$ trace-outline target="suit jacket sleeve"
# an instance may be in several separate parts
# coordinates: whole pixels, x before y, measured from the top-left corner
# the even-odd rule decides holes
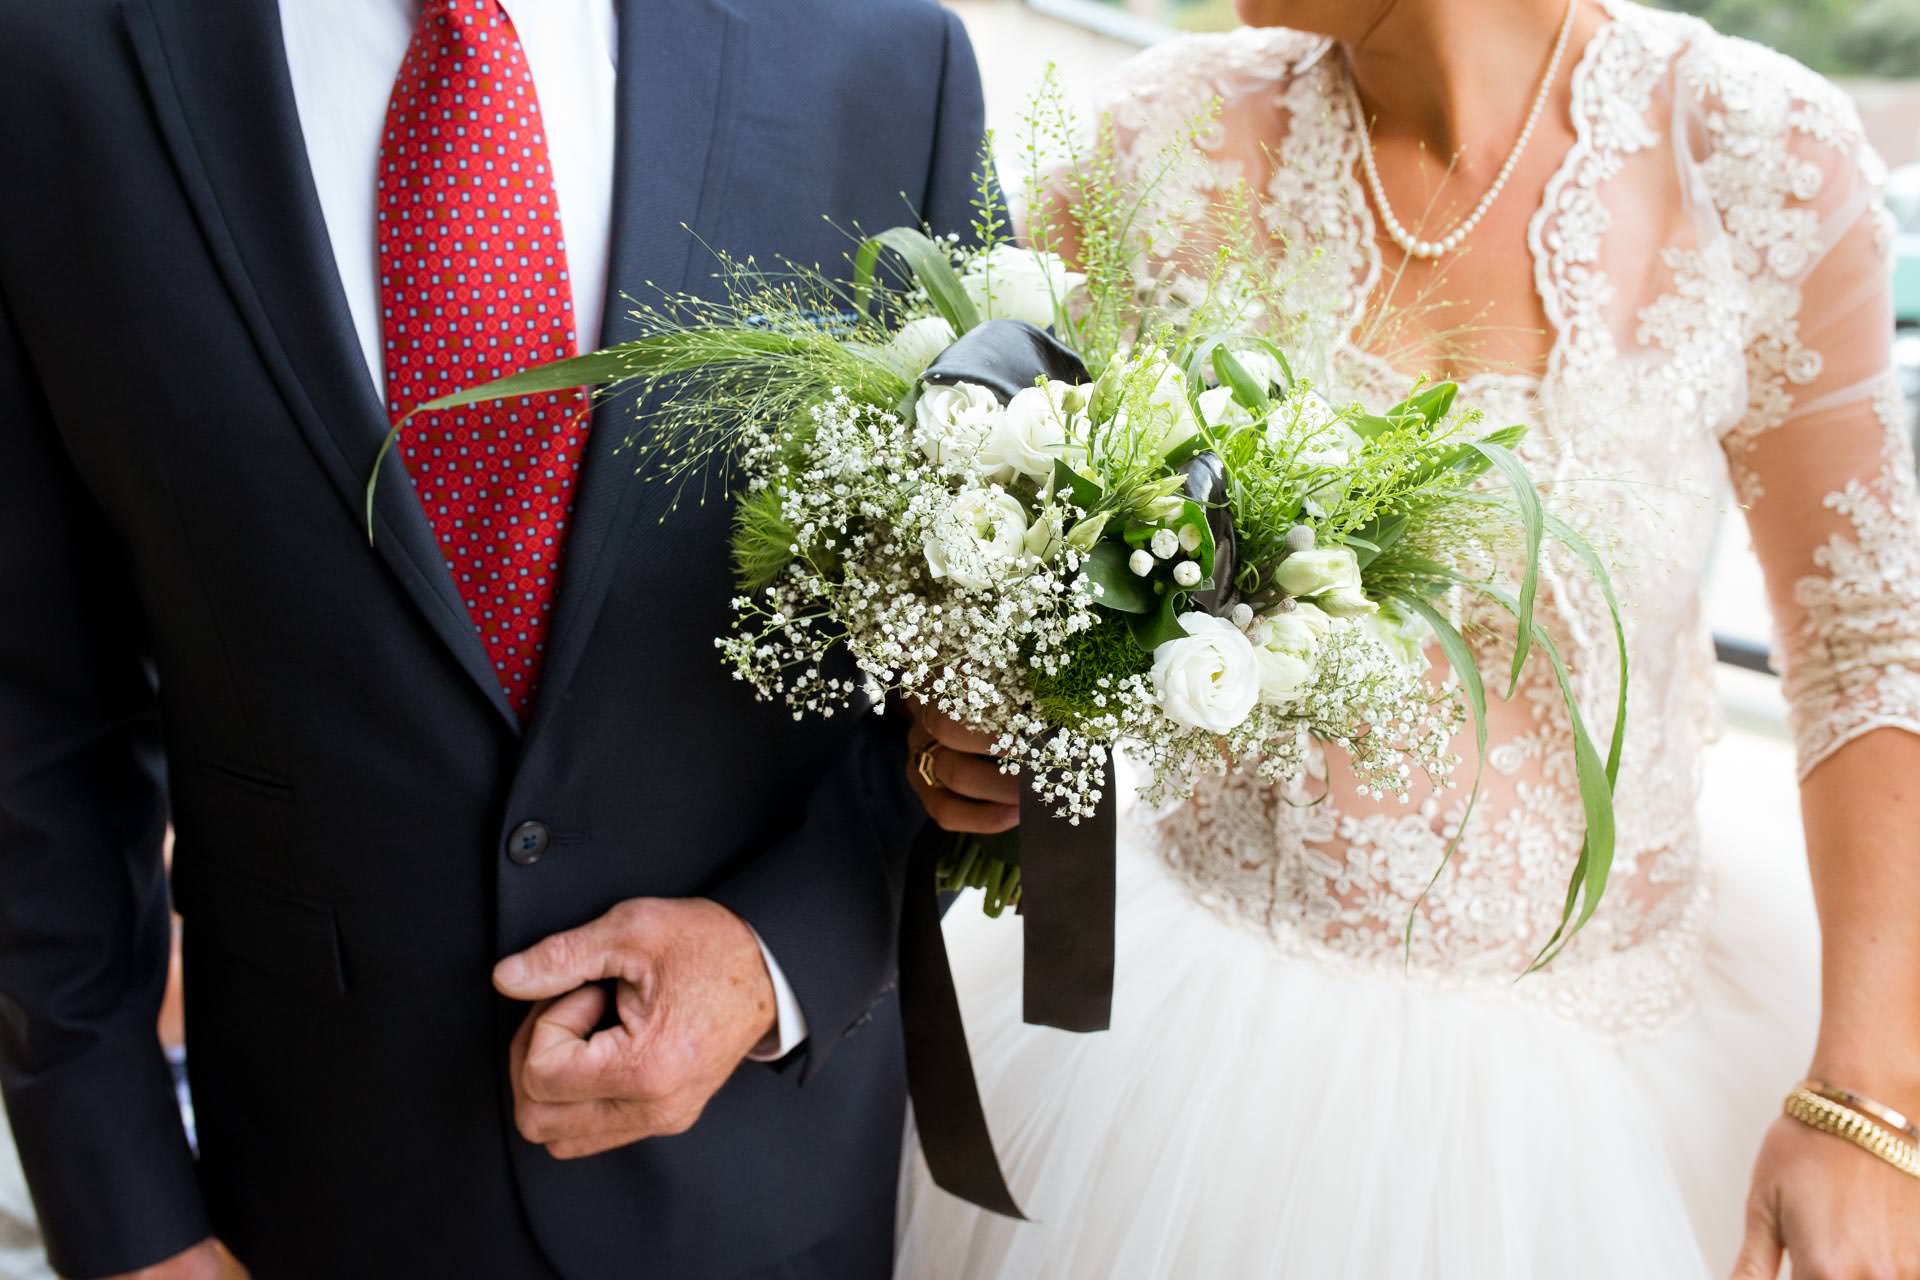
[[[4,301],[0,301],[0,691],[0,1086],[54,1267],[79,1278],[129,1270],[175,1254],[209,1234],[191,1155],[155,1029],[167,968],[170,924],[161,852],[165,818],[154,688],[139,648],[139,610],[111,533],[68,459]]]
[[[753,925],[796,992],[809,1031],[800,1070],[803,1082],[823,1065],[836,1043],[861,1022],[891,987],[907,858],[913,838],[926,819],[906,780],[904,716],[896,711],[863,727],[814,793],[799,829],[739,870],[710,895]],[[945,14],[940,106],[922,208],[925,221],[937,232],[967,232],[971,225],[985,128],[981,83],[972,48],[958,18]]]

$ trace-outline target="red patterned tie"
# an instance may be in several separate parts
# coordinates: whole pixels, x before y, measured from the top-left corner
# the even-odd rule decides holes
[[[388,413],[395,421],[414,404],[578,351],[571,283],[549,153],[532,76],[513,25],[496,0],[426,0],[390,100],[379,160],[378,243]],[[410,424],[399,445],[410,476],[507,698],[524,721],[532,706],[588,422],[585,390],[499,401],[420,417]]]

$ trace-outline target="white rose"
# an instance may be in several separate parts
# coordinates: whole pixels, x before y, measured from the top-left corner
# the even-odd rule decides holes
[[[917,381],[934,360],[958,339],[950,323],[939,317],[928,317],[909,322],[898,331],[885,347],[876,352],[877,361],[909,382]]]
[[[1218,428],[1231,428],[1253,424],[1254,417],[1252,412],[1235,399],[1231,387],[1214,387],[1199,394],[1201,414],[1208,425]]]
[[[1026,322],[1045,329],[1054,323],[1056,303],[1064,307],[1070,295],[1084,283],[1085,275],[1068,270],[1064,261],[1056,254],[1001,244],[972,261],[962,277],[962,286],[983,319],[1006,319]]]
[[[1226,733],[1241,724],[1251,712],[1260,695],[1259,670],[1252,645],[1247,636],[1226,619],[1196,611],[1183,614],[1178,621],[1187,635],[1164,643],[1155,650],[1151,678],[1165,715],[1176,723],[1214,733]]]
[[[1281,563],[1275,574],[1275,582],[1290,595],[1315,601],[1324,611],[1337,617],[1350,617],[1375,611],[1379,607],[1363,595],[1361,588],[1361,573],[1355,554],[1348,547],[1325,547],[1291,554]]]
[[[1016,498],[998,489],[970,489],[957,494],[934,520],[922,544],[932,577],[946,579],[963,588],[981,590],[990,587],[1027,555],[1028,524],[1025,510]]]
[[[917,427],[915,441],[929,459],[937,463],[964,462],[972,459],[1004,415],[1004,409],[992,391],[978,384],[962,382],[950,385],[930,385],[923,388],[915,409]]]
[[[1085,398],[1081,389],[1067,383],[1049,382],[1016,393],[975,457],[975,466],[982,475],[1003,484],[1018,475],[1045,481],[1053,476],[1056,461],[1069,453],[1075,417],[1084,406]]]
[[[1291,610],[1270,613],[1254,620],[1247,633],[1259,665],[1261,700],[1272,705],[1285,707],[1313,680],[1321,641],[1334,625],[1334,619],[1311,603],[1299,603]]]

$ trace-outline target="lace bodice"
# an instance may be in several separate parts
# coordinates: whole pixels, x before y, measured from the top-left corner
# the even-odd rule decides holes
[[[1494,984],[1613,1030],[1657,1026],[1685,1003],[1707,893],[1694,811],[1702,749],[1713,731],[1712,651],[1700,604],[1710,544],[1728,496],[1743,505],[1768,578],[1801,772],[1876,726],[1920,730],[1920,520],[1891,368],[1890,223],[1878,199],[1879,166],[1845,97],[1797,64],[1687,18],[1613,0],[1573,73],[1573,142],[1530,220],[1525,248],[1554,342],[1542,369],[1474,376],[1466,390],[1492,420],[1533,424],[1522,451],[1556,507],[1608,554],[1623,605],[1632,668],[1613,883],[1598,916],[1548,974],[1512,983],[1553,929],[1583,834],[1568,724],[1543,663],[1491,717],[1484,795],[1448,870],[1414,911],[1464,805],[1466,770],[1442,793],[1416,791],[1411,804],[1362,799],[1332,756],[1296,796],[1278,793],[1241,774],[1214,781],[1170,812],[1135,815],[1196,894],[1289,947],[1338,963],[1403,971],[1403,932],[1412,911],[1411,971],[1419,982]],[[1178,213],[1231,184],[1249,184],[1275,243],[1317,254],[1315,305],[1337,304],[1321,376],[1338,398],[1397,399],[1408,382],[1359,337],[1383,274],[1373,215],[1356,171],[1361,116],[1343,58],[1320,39],[1273,28],[1175,40],[1136,59],[1109,111],[1124,158],[1150,156],[1218,101],[1217,124],[1195,140],[1201,157],[1154,197],[1173,225],[1146,269],[1164,281],[1207,227]],[[1610,623],[1595,587],[1551,555],[1541,596],[1590,722],[1604,738],[1617,692]],[[1489,688],[1503,685],[1512,627],[1501,616],[1473,614]]]

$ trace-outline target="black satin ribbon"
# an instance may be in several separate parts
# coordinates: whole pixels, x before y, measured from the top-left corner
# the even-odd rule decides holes
[[[1077,355],[1044,330],[1028,323],[1006,320],[988,320],[965,334],[938,356],[924,374],[922,381],[939,384],[970,382],[986,387],[1005,403],[1020,391],[1033,387],[1042,374],[1052,381],[1076,385],[1090,381],[1090,373]]]
[[[917,840],[910,864],[902,921],[899,975],[909,1092],[922,1151],[935,1185],[980,1207],[1017,1220],[1026,1220],[1008,1187],[992,1143],[973,1068],[941,926],[941,905],[936,872],[951,837],[928,823]]]
[[[937,869],[953,838],[929,825],[915,843],[902,918],[900,984],[909,1086],[921,1147],[935,1183],[950,1193],[1006,1217],[1025,1220],[999,1166],[981,1101],[941,927]],[[1103,801],[1096,816],[1074,825],[1056,817],[1028,787],[1022,787],[1020,849],[1025,947],[1023,994],[1025,1022],[1077,1032],[1103,1031],[1110,1026],[1114,967],[1116,829],[1111,758],[1104,766]],[[1018,322],[994,319],[973,329],[934,361],[924,380],[935,383],[971,382],[989,388],[1004,402],[1042,377],[1078,385],[1090,377],[1078,357],[1041,328]]]
[[[1023,987],[1024,1021],[1080,1033],[1106,1031],[1110,1026],[1114,973],[1116,897],[1116,829],[1113,764],[1109,755],[1101,783],[1102,801],[1095,815],[1073,824],[1057,817],[1031,787],[1021,787],[1021,910],[1025,928]]]

